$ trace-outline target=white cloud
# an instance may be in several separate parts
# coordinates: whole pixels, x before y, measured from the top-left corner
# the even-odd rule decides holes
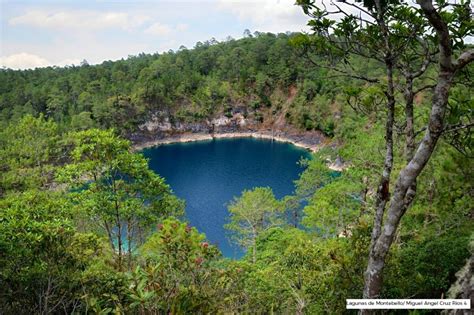
[[[304,29],[309,18],[305,15],[299,6],[294,5],[295,1],[293,0],[260,0],[256,1],[244,0],[219,0],[219,8],[238,16],[243,21],[249,21],[253,23],[256,30],[261,31],[277,32],[294,31],[300,31]]]
[[[188,30],[188,25],[183,23],[178,24],[175,26],[171,26],[166,24],[158,23],[160,22],[156,22],[147,27],[144,31],[144,33],[149,35],[164,36],[168,36],[181,32]]]
[[[184,31],[188,30],[189,26],[187,24],[181,23],[183,24],[179,24],[176,26],[176,30],[179,31]]]
[[[79,65],[82,60],[76,59],[65,59],[58,62],[52,62],[40,56],[33,54],[22,52],[20,53],[12,54],[6,57],[0,57],[0,67],[4,67],[14,69],[32,69],[40,67],[55,66],[62,66]]]
[[[151,35],[165,36],[170,35],[173,31],[172,27],[171,27],[168,25],[162,24],[158,22],[157,22],[155,23],[154,23],[144,30],[144,33]]]
[[[17,54],[13,54],[7,57],[0,57],[0,66],[8,68],[17,69],[23,69],[40,67],[44,67],[50,65],[49,61],[39,56],[23,52]]]
[[[105,60],[114,60],[145,52],[149,53],[166,51],[184,45],[191,48],[196,42],[214,37],[220,40],[230,35],[237,39],[245,29],[274,32],[298,31],[303,29],[308,19],[299,7],[293,5],[293,0],[239,0],[232,2],[228,0],[196,1],[183,0],[158,2],[154,1],[136,2],[124,1],[106,1],[111,4],[106,6],[95,6],[95,2],[85,0],[80,4],[84,9],[76,9],[77,5],[39,0],[35,6],[18,2],[11,2],[2,13],[2,35],[0,39],[0,47],[1,65],[17,68],[28,68],[40,66],[78,64],[85,58],[91,64],[99,63]]]
[[[139,14],[131,14],[123,12],[105,12],[85,10],[66,10],[54,12],[49,12],[45,10],[31,10],[22,15],[14,17],[9,20],[9,24],[13,26],[21,25],[45,28],[58,29],[67,28],[72,29],[93,30],[111,28],[117,28],[125,30],[129,30],[140,26],[149,21],[150,17]]]

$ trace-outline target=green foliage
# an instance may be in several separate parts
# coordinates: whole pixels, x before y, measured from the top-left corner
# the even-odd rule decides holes
[[[197,269],[204,265],[208,265],[210,261],[218,256],[218,252],[217,248],[206,241],[205,235],[200,233],[193,227],[174,218],[171,217],[166,219],[158,225],[158,231],[154,233],[140,249],[141,255],[148,263],[157,263],[172,269],[177,269],[181,273],[185,273],[190,270]]]
[[[91,117],[92,113],[90,112],[82,112],[80,113],[72,116],[71,119],[71,127],[75,130],[84,130],[89,129],[94,127],[94,122]]]
[[[59,134],[57,124],[51,120],[47,120],[41,115],[37,118],[30,115],[26,115],[17,123],[10,123],[0,133],[0,197],[3,193],[13,190],[19,191],[39,187],[45,187],[51,183],[55,166],[59,160],[60,147],[59,142]]]
[[[116,254],[118,269],[122,268],[123,255],[127,252],[129,269],[131,265],[131,256],[135,248],[144,242],[154,226],[164,217],[182,214],[184,208],[183,203],[174,196],[164,179],[152,172],[148,167],[147,160],[140,154],[132,153],[129,142],[115,136],[113,131],[109,130],[104,131],[95,129],[78,132],[69,135],[73,147],[70,153],[72,163],[64,166],[58,173],[59,180],[70,184],[71,188],[76,189],[70,195],[79,216],[89,225],[96,225],[98,229],[108,236],[111,247]]]
[[[466,245],[469,243],[469,231],[465,229],[457,230],[457,234],[441,235],[426,234],[419,239],[415,239],[404,244],[392,252],[387,269],[387,283],[384,295],[396,298],[402,298],[408,296],[415,298],[435,297],[445,294],[455,280],[454,275],[464,263],[466,258],[470,254]]]
[[[130,291],[131,283],[128,273],[124,272],[118,272],[115,264],[113,260],[113,253],[108,246],[105,238],[101,245],[101,251],[99,256],[91,262],[87,269],[82,272],[81,282],[82,286],[80,310],[86,313],[89,312],[100,314],[111,314],[124,313],[128,311],[132,302]]]
[[[445,294],[455,279],[455,274],[464,263],[465,258],[469,256],[468,245],[473,237],[472,231],[473,223],[469,218],[473,211],[472,200],[472,191],[473,161],[465,157],[447,144],[443,142],[438,148],[436,154],[430,161],[420,179],[418,185],[419,196],[407,213],[400,231],[400,242],[392,253],[386,273],[387,282],[385,296],[401,297],[405,296],[424,297],[429,296],[435,298]]]
[[[191,50],[139,56],[94,66],[84,63],[80,67],[39,69],[22,71],[0,69],[0,266],[0,304],[4,313],[47,313],[150,314],[159,313],[338,314],[346,312],[344,299],[361,297],[364,270],[369,248],[375,189],[383,161],[385,109],[382,105],[385,97],[380,86],[364,84],[325,69],[325,65],[350,66],[350,70],[384,81],[380,64],[337,50],[329,44],[330,37],[246,32],[245,38],[220,43],[214,40],[198,44]],[[232,116],[238,104],[253,121],[270,123],[280,116],[298,129],[319,130],[334,138],[332,144],[302,163],[306,169],[295,182],[295,193],[278,201],[269,187],[247,190],[228,204],[230,219],[226,226],[236,242],[247,250],[247,256],[237,261],[221,258],[218,249],[207,242],[203,234],[175,218],[183,214],[184,203],[176,198],[163,178],[153,173],[142,155],[132,152],[131,144],[111,130],[89,129],[115,127],[121,135],[129,135],[151,115],[169,118],[169,122],[199,122],[217,115]],[[467,86],[452,89],[447,116],[448,130],[418,181],[416,198],[404,216],[386,266],[383,296],[389,298],[438,298],[445,294],[468,255],[467,245],[472,238],[473,161],[462,156],[471,151],[472,135],[464,129],[454,130],[457,121],[468,125],[472,108],[472,96]],[[335,22],[326,18],[321,10],[315,10],[310,26],[319,34],[348,35],[378,56],[380,36],[371,26],[363,30],[355,17],[349,16]],[[397,20],[390,24],[392,45],[411,34],[418,17],[413,7],[397,6],[393,13]],[[467,35],[472,28],[464,3],[443,16],[452,31]],[[396,125],[393,177],[403,166],[403,126]],[[415,102],[416,130],[420,129],[428,114],[425,104],[430,95],[427,91],[419,94]],[[308,60],[298,54],[312,47],[316,53],[315,57],[324,67],[308,67]],[[348,168],[337,174],[327,167],[328,160],[334,161],[339,156]],[[396,95],[396,122],[404,115],[399,105],[402,95]],[[307,12],[311,1],[297,1]],[[461,41],[454,44],[460,47],[467,45]]]
[[[366,244],[369,230],[365,227],[356,226],[351,239],[337,238],[325,240],[315,239],[311,234],[296,228],[272,228],[261,234],[258,239],[258,258],[256,264],[249,264],[245,261],[240,261],[226,266],[227,270],[236,269],[239,273],[237,279],[233,278],[232,284],[238,287],[239,295],[233,293],[233,297],[239,296],[240,301],[244,301],[245,305],[234,305],[232,309],[237,309],[241,312],[262,313],[268,312],[285,313],[341,313],[345,311],[345,298],[357,298],[354,292],[359,292],[362,286],[362,273],[365,263],[361,257],[366,254]]]
[[[81,279],[83,271],[87,269],[93,259],[100,254],[100,243],[98,237],[92,234],[80,234],[75,231],[68,203],[63,195],[56,193],[33,191],[29,191],[21,194],[13,194],[0,201],[0,279],[2,285],[0,289],[0,303],[4,312],[9,313],[46,313],[72,310],[80,302],[82,291]]]
[[[356,183],[341,177],[324,186],[317,191],[309,201],[309,203],[304,209],[305,216],[302,223],[306,226],[314,228],[323,236],[332,236],[341,234],[346,235],[360,214],[361,204],[360,193],[362,188]]]
[[[295,182],[295,194],[301,201],[305,201],[313,195],[316,191],[318,189],[324,186],[332,181],[335,175],[333,171],[331,171],[323,161],[321,157],[315,156],[309,160],[303,161],[302,165],[305,166],[305,170]]]
[[[271,227],[277,225],[282,224],[281,214],[283,210],[281,202],[277,201],[270,187],[258,187],[251,190],[245,190],[240,197],[235,197],[233,201],[229,204],[228,209],[230,217],[230,222],[224,227],[233,232],[233,237],[239,245],[245,248],[252,247],[254,263],[256,258],[256,240],[259,234]]]
[[[367,192],[374,160],[365,155],[376,150],[381,138],[381,128],[351,115],[344,119],[338,135],[351,131],[343,147],[335,152],[330,148],[319,151],[312,159],[302,162],[306,169],[295,183],[295,194],[278,201],[269,188],[257,188],[244,192],[229,204],[231,219],[228,225],[239,243],[248,249],[247,257],[238,261],[222,259],[217,249],[206,241],[205,236],[185,223],[169,216],[183,207],[161,178],[150,172],[143,156],[131,152],[129,142],[116,136],[113,131],[88,130],[69,133],[54,152],[66,152],[69,157],[57,173],[57,178],[68,184],[67,190],[54,192],[32,190],[21,193],[10,192],[0,203],[0,282],[7,284],[0,289],[0,302],[8,312],[23,312],[54,311],[59,307],[67,312],[120,313],[327,313],[344,313],[346,298],[360,298],[371,230],[370,215],[371,194]],[[419,195],[405,217],[396,243],[388,259],[383,296],[388,298],[405,297],[436,298],[445,293],[468,254],[467,245],[472,237],[472,221],[466,219],[472,211],[471,194],[472,162],[445,143],[441,144],[419,181]],[[284,209],[303,208],[305,229],[298,229],[299,215],[293,228],[288,228]],[[326,161],[340,154],[351,166],[339,174],[327,168]],[[45,163],[50,163],[58,153],[51,153]],[[360,135],[370,125],[371,135]],[[120,239],[123,253],[118,255]],[[133,232],[126,230],[130,221]]]
[[[217,115],[229,114],[228,107],[243,106],[250,107],[257,99],[261,106],[255,120],[261,121],[267,110],[275,110],[270,97],[275,90],[287,91],[297,80],[305,78],[307,70],[305,63],[288,41],[296,34],[255,33],[255,36],[224,42],[213,40],[196,44],[195,48],[150,55],[143,54],[123,60],[93,65],[84,64],[78,67],[52,68],[18,71],[0,68],[0,80],[3,84],[0,93],[0,121],[18,121],[20,117],[28,113],[35,115],[42,114],[58,123],[65,130],[70,128],[80,130],[92,127],[115,128],[121,135],[128,135],[156,112],[180,122],[199,122]]]
[[[460,152],[466,156],[472,158],[474,155],[473,149],[474,145],[474,134],[470,128],[458,128],[461,126],[468,126],[472,125],[472,113],[474,106],[474,99],[472,93],[469,93],[469,88],[464,86],[458,86],[453,88],[451,92],[447,118],[446,119],[448,125],[447,129],[450,131],[444,134],[444,138],[454,147]],[[469,76],[468,71],[467,72],[466,77]]]
[[[137,267],[130,275],[132,283],[131,292],[132,303],[130,308],[143,311],[183,313],[211,311],[215,307],[212,302],[212,295],[214,291],[211,263],[220,255],[216,247],[211,245],[205,240],[205,236],[192,227],[173,218],[168,218],[159,225],[157,232],[152,235],[140,249],[141,256],[144,261],[141,266]]]

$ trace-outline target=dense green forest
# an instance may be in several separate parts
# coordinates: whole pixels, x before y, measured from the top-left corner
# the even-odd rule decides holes
[[[95,65],[15,71],[0,69],[0,313],[11,314],[161,314],[214,313],[347,314],[345,299],[368,297],[395,298],[435,298],[463,296],[462,288],[454,283],[467,274],[460,271],[474,252],[472,125],[473,96],[470,78],[474,53],[464,39],[474,31],[469,6],[456,6],[451,10],[420,0],[420,9],[391,2],[357,4],[375,20],[363,24],[360,15],[332,21],[329,14],[308,1],[298,1],[310,18],[310,34],[247,33],[241,40],[199,42],[194,48],[153,55],[145,54]],[[258,123],[274,125],[277,117],[284,117],[285,124],[301,131],[320,130],[328,137],[328,144],[308,159],[291,195],[277,199],[269,187],[253,187],[229,201],[229,229],[235,242],[247,251],[241,260],[227,259],[197,230],[185,221],[184,201],[176,197],[164,179],[150,170],[146,159],[133,149],[132,135],[152,116],[161,115],[174,123],[191,123],[233,113],[237,109]],[[347,167],[335,177],[327,162],[339,156]]]
[[[177,51],[160,54],[132,56],[125,60],[104,62],[100,65],[90,66],[85,60],[82,65],[65,68],[44,68],[23,71],[1,70],[0,112],[1,122],[16,121],[27,113],[36,116],[41,113],[57,122],[62,129],[115,128],[123,135],[127,135],[154,115],[161,115],[173,122],[192,123],[220,115],[231,115],[232,110],[244,108],[245,114],[261,122],[266,118],[271,120],[283,112],[291,124],[309,129],[319,128],[330,132],[333,124],[330,113],[330,105],[337,92],[333,84],[324,80],[326,70],[307,66],[307,62],[289,42],[296,34],[276,34],[255,32],[254,34],[247,33],[246,38],[221,42],[213,40],[195,44],[193,49],[182,48]],[[290,109],[287,102],[293,90],[301,91],[297,100],[293,101]],[[309,109],[303,106],[314,100],[322,110]]]

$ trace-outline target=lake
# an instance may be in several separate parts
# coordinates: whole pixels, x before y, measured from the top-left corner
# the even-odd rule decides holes
[[[240,258],[243,254],[242,250],[228,241],[228,233],[223,227],[228,221],[228,214],[226,206],[235,196],[239,196],[244,189],[249,189],[260,186],[267,186],[272,188],[277,199],[292,193],[294,189],[293,182],[304,169],[297,164],[300,159],[310,157],[310,153],[304,149],[300,148],[288,143],[262,139],[246,138],[219,139],[182,143],[167,144],[145,149],[141,152],[149,159],[149,165],[155,172],[164,177],[176,195],[186,201],[186,217],[190,224],[205,234],[210,242],[217,245],[225,256],[231,258]]]

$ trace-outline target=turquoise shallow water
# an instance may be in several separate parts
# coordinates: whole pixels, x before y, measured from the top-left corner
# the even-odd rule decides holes
[[[234,197],[240,195],[243,190],[259,186],[268,186],[272,188],[275,194],[279,198],[292,193],[294,189],[293,182],[303,170],[297,163],[302,157],[307,158],[311,155],[305,150],[288,143],[250,138],[221,139],[184,143],[167,144],[143,150],[143,154],[148,158],[150,167],[157,173],[164,177],[173,190],[178,196],[186,201],[186,217],[192,226],[205,233],[210,242],[218,245],[224,256],[231,258],[240,258],[243,254],[242,250],[229,242],[227,233],[223,226],[228,221],[228,214],[226,206]]]

